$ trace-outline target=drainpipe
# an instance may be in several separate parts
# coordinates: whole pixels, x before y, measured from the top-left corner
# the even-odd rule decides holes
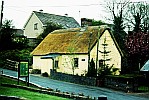
[[[54,72],[54,58],[52,58],[53,63],[52,66]]]

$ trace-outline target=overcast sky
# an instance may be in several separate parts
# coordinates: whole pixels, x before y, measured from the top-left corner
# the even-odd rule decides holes
[[[102,20],[106,22],[106,21],[105,17],[110,15],[106,12],[105,7],[105,0],[3,0],[4,1],[4,7],[3,11],[4,17],[3,15],[3,20],[7,19],[9,20],[13,20],[13,25],[17,28],[21,28],[22,30],[25,23],[29,17],[31,15],[32,11],[38,11],[42,9],[43,11],[44,12],[53,14],[62,15],[68,14],[68,16],[73,17],[80,23],[80,18],[89,18],[97,20]],[[146,1],[148,2],[149,0],[130,0],[133,1]],[[1,1],[0,3],[1,5],[2,0]]]

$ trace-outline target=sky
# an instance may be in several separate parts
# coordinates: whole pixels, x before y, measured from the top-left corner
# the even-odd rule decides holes
[[[24,24],[25,24],[32,12],[33,11],[38,11],[42,9],[44,11],[42,12],[53,14],[65,16],[63,15],[68,14],[69,17],[73,17],[74,18],[80,23],[80,18],[88,18],[96,20],[101,20],[105,22],[107,22],[106,16],[110,16],[106,9],[105,8],[105,4],[106,6],[105,0],[3,0],[4,1],[3,14],[3,22],[6,18],[8,20],[12,20],[12,24],[16,27],[14,28],[23,29]],[[141,1],[145,1],[149,2],[149,0],[130,0],[136,2]],[[0,6],[2,1],[2,0],[1,0],[0,2]]]

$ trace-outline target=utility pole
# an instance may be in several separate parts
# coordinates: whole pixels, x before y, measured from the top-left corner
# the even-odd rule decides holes
[[[100,30],[99,29],[97,39],[97,49],[96,53],[97,51],[96,60],[96,68],[95,66],[96,72],[96,77],[98,73],[97,69],[99,65],[98,62],[98,56],[99,52],[98,54],[99,50],[99,36],[100,32],[99,34]],[[100,27],[98,28],[100,29]]]
[[[88,45],[88,68],[89,70],[91,66],[90,65],[90,57],[91,45],[92,33],[93,32],[89,32],[89,36]]]
[[[3,15],[3,11],[4,1],[2,1],[1,10],[1,14],[0,18],[1,16],[0,23],[0,29],[2,27],[2,23]]]

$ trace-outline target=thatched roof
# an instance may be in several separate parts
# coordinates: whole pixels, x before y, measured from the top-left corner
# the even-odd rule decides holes
[[[35,48],[31,54],[34,55],[45,55],[55,53],[65,54],[67,53],[71,54],[75,53],[78,54],[78,53],[82,54],[86,54],[88,53],[89,43],[91,48],[95,45],[97,41],[98,33],[99,31],[99,36],[101,36],[101,35],[104,31],[108,29],[109,28],[101,27],[103,28],[99,28],[99,26],[90,26],[84,29],[80,28],[64,29],[54,31],[46,36],[44,40]]]

